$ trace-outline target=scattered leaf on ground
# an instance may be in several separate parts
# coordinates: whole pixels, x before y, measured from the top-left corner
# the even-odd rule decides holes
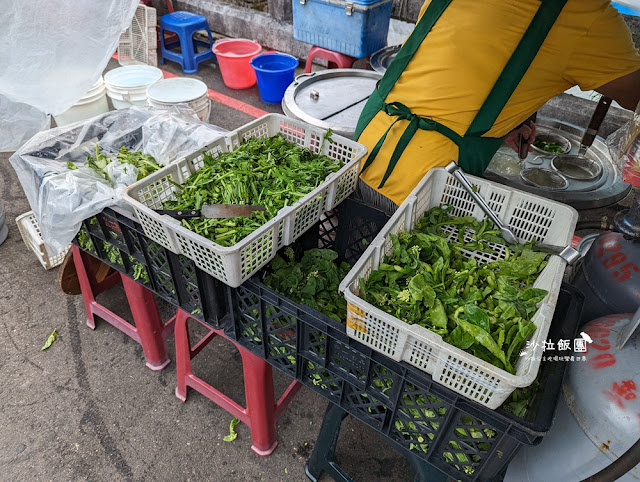
[[[222,439],[226,442],[230,442],[236,439],[237,438],[237,434],[234,429],[237,424],[239,423],[239,419],[237,418],[233,418],[230,423],[229,430],[230,431],[229,435],[226,436]]]
[[[45,344],[42,346],[41,351],[45,350],[50,347],[55,340],[57,335],[57,331],[55,328],[48,338]]]

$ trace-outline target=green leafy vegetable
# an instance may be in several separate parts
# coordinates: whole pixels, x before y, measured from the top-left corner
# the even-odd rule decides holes
[[[82,249],[89,252],[95,252],[94,244],[90,236],[88,231],[83,227],[78,231],[78,241]]]
[[[103,249],[106,253],[107,257],[111,263],[119,265],[123,265],[122,257],[119,249],[115,246],[109,243],[103,241]]]
[[[522,388],[516,388],[505,402],[503,403],[502,408],[506,411],[511,413],[520,418],[525,418],[540,387],[540,381],[537,377],[533,384],[528,387]]]
[[[403,386],[402,398],[394,424],[395,429],[408,443],[410,450],[428,453],[431,444],[446,418],[449,404],[430,393],[425,392],[407,381]],[[442,454],[446,461],[453,464],[457,469],[469,475],[475,472],[475,465],[481,463],[489,454],[492,445],[482,440],[495,439],[499,435],[493,427],[464,413],[457,421],[453,434],[455,438],[448,440],[448,445],[453,451],[444,451]],[[532,403],[541,386],[539,375],[531,386],[514,391],[501,408],[523,419],[532,408]],[[375,365],[375,372],[378,376],[372,380],[373,386],[387,395],[393,387],[392,373],[384,367]],[[476,453],[468,454],[462,447],[474,446]],[[373,403],[378,402],[372,396],[362,394]],[[497,451],[499,457],[503,456]]]
[[[128,151],[123,145],[115,158],[123,164],[130,164],[136,167],[138,170],[137,180],[140,180],[152,173],[162,168],[152,156],[139,151],[133,152]]]
[[[245,141],[236,149],[230,152],[220,153],[215,157],[209,153],[203,157],[203,167],[189,177],[181,187],[176,200],[164,202],[163,209],[199,210],[203,204],[252,204],[266,207],[267,212],[259,212],[250,217],[223,219],[194,218],[181,221],[184,227],[223,246],[232,246],[270,220],[283,208],[294,204],[322,183],[328,175],[341,169],[345,165],[340,161],[316,154],[310,150],[287,141],[282,134],[269,138],[252,138]]]
[[[129,164],[135,166],[138,171],[136,180],[140,180],[157,170],[161,169],[161,167],[152,156],[138,151],[129,151],[126,147],[122,146],[117,154],[115,159],[111,159],[100,151],[100,147],[96,143],[95,152],[95,156],[88,155],[85,165],[93,170],[107,181],[111,181],[106,170],[107,166],[113,162],[118,162],[122,164]],[[79,169],[71,162],[67,162],[68,169]]]
[[[225,442],[229,442],[233,441],[237,438],[237,434],[235,431],[235,426],[239,423],[239,419],[237,418],[233,418],[230,423],[229,430],[230,431],[229,435],[225,436],[223,439]]]
[[[541,140],[535,140],[533,145],[544,151],[554,153],[563,153],[563,149],[556,141],[549,142]]]
[[[55,328],[48,338],[44,345],[42,346],[41,351],[43,351],[50,347],[53,343],[55,340],[57,336],[57,331]]]
[[[297,263],[292,249],[288,248],[284,251],[288,261],[277,255],[271,263],[272,272],[264,278],[264,283],[268,286],[294,301],[311,307],[340,322],[344,322],[346,318],[346,299],[337,292],[339,284],[350,269],[350,265],[344,262],[338,264],[336,260],[338,256],[335,251],[318,248],[307,250]]]
[[[372,271],[366,281],[360,280],[360,296],[378,308],[410,324],[419,324],[442,336],[445,341],[511,373],[515,372],[514,367],[524,344],[537,328],[531,320],[547,291],[531,286],[547,263],[547,255],[533,250],[534,241],[523,245],[507,246],[489,220],[478,221],[472,217],[454,217],[449,214],[450,206],[432,208],[417,222],[414,230],[390,235],[392,250],[376,270]],[[483,264],[465,254],[471,252],[489,253],[503,259]]]
[[[148,273],[145,267],[138,261],[133,257],[129,255],[129,261],[131,262],[133,269],[133,277],[135,281],[140,279],[146,284],[150,284],[150,278]]]

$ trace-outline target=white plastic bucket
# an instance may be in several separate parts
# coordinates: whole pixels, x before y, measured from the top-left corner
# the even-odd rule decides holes
[[[159,81],[163,76],[162,71],[158,68],[146,65],[131,65],[113,69],[105,75],[104,80],[108,95],[111,99],[115,109],[121,109],[129,107],[132,105],[147,105],[147,98],[146,91],[149,86]]]
[[[210,103],[208,95],[208,89],[205,83],[196,79],[184,78],[178,77],[176,78],[164,79],[148,87],[146,92],[149,106],[160,108],[167,108],[179,104],[186,104],[195,111],[199,119],[208,122],[210,111]]]
[[[101,76],[96,83],[92,86],[82,98],[66,111],[54,117],[57,125],[61,126],[82,120],[94,117],[109,111],[106,94],[107,90]]]

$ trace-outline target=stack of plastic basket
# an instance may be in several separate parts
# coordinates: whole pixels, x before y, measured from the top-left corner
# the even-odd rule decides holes
[[[120,37],[118,45],[118,60],[121,65],[129,65],[137,63],[142,63],[154,66],[157,66],[157,39],[156,26],[157,24],[155,8],[146,6],[141,4],[137,8],[131,24]]]
[[[366,154],[366,147],[342,136],[333,135],[330,141],[325,139],[327,131],[298,120],[275,114],[268,114],[214,141],[200,150],[150,175],[127,188],[123,194],[123,200],[132,206],[147,236],[176,254],[181,254],[195,262],[196,266],[231,287],[237,287],[267,264],[281,247],[291,244],[318,221],[322,214],[334,208],[355,190],[359,160]],[[343,162],[344,166],[339,171],[329,175],[322,183],[293,205],[283,208],[269,221],[231,247],[222,246],[182,226],[180,222],[169,216],[158,214],[165,201],[176,199],[176,192],[189,176],[204,166],[202,160],[205,155],[216,157],[221,153],[234,150],[246,139],[261,137],[270,137],[281,133],[287,141],[306,147],[315,152]]]
[[[501,405],[515,389],[531,385],[537,375],[546,337],[551,323],[566,264],[559,256],[552,256],[532,287],[548,290],[532,320],[537,328],[531,340],[533,348],[521,356],[516,366],[516,373],[512,374],[445,342],[441,337],[425,327],[409,324],[375,307],[359,297],[361,280],[367,280],[371,272],[379,267],[393,250],[391,235],[412,230],[426,211],[435,206],[450,205],[454,216],[472,216],[479,220],[486,217],[479,207],[457,181],[442,168],[433,168],[423,179],[396,212],[342,282],[339,288],[348,302],[347,335],[396,361],[405,361],[431,375],[435,381],[493,410]],[[525,242],[535,239],[545,244],[564,246],[570,244],[578,215],[576,210],[566,205],[482,179],[469,176],[478,191],[503,221],[510,226],[520,241]],[[485,263],[503,259],[509,254],[503,245],[492,245],[493,253],[464,251],[464,256]],[[453,227],[448,239],[457,239],[457,228]]]
[[[17,217],[16,222],[22,237],[26,245],[31,248],[44,268],[49,269],[53,268],[61,264],[70,248],[70,245],[61,253],[55,256],[50,256],[44,243],[42,235],[36,218],[33,212],[30,211]]]
[[[521,446],[538,444],[551,428],[567,361],[551,361],[552,356],[563,354],[557,350],[548,350],[539,372],[540,385],[526,405],[526,415],[517,415],[502,407],[492,410],[442,385],[436,379],[407,363],[395,361],[347,336],[345,325],[314,309],[296,302],[266,286],[259,273],[236,289],[227,288],[230,318],[224,332],[237,342],[372,428],[405,456],[414,455],[454,478],[465,482],[497,480]],[[294,243],[293,248],[298,255],[311,248],[333,249],[338,255],[337,261],[355,263],[389,220],[385,213],[349,198]],[[575,338],[582,304],[582,294],[569,286],[563,285],[548,338],[557,347],[557,340]]]

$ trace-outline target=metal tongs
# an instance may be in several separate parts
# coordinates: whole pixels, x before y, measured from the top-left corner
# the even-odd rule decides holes
[[[489,206],[481,196],[476,192],[471,184],[458,165],[453,161],[445,167],[445,170],[453,176],[473,199],[499,230],[501,235],[506,242],[513,245],[520,243],[514,234],[511,230],[498,216]],[[540,251],[557,255],[567,262],[567,264],[572,265],[581,258],[581,254],[575,249],[570,246],[562,247],[537,243],[534,246]]]

